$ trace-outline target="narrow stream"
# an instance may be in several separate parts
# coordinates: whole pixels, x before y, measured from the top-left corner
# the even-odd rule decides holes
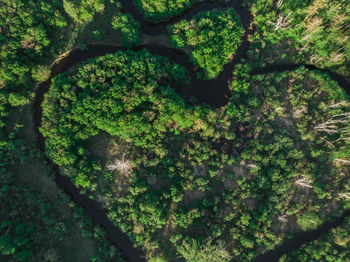
[[[350,211],[345,211],[341,217],[335,218],[322,224],[317,229],[301,233],[298,235],[290,239],[285,241],[282,245],[277,247],[272,250],[268,251],[265,253],[258,256],[251,261],[255,262],[278,261],[281,256],[292,251],[299,249],[303,245],[307,243],[315,240],[322,236],[322,235],[327,233],[330,229],[335,228],[341,225],[344,221],[346,217],[350,215]]]
[[[213,80],[201,80],[197,79],[193,64],[191,64],[188,55],[173,49],[158,45],[146,45],[133,50],[146,49],[153,54],[167,57],[171,60],[185,67],[189,73],[192,80],[189,87],[185,91],[184,95],[185,99],[192,96],[196,98],[199,104],[205,103],[215,107],[218,107],[226,104],[231,96],[228,84],[232,78],[233,66],[246,56],[249,47],[247,37],[249,31],[248,27],[250,19],[249,10],[240,7],[238,0],[234,0],[225,4],[213,2],[201,2],[196,4],[185,12],[182,16],[172,19],[171,24],[181,19],[190,18],[199,12],[213,9],[214,8],[224,8],[233,7],[240,16],[246,32],[242,43],[238,49],[236,55],[232,61],[225,66],[219,77]],[[47,160],[55,172],[57,185],[65,191],[71,198],[75,202],[82,206],[95,223],[104,227],[108,234],[109,239],[123,254],[126,259],[133,262],[146,261],[145,257],[141,250],[134,248],[133,244],[126,234],[124,233],[107,218],[107,211],[99,206],[94,200],[89,199],[87,195],[82,195],[69,178],[60,174],[59,168],[48,157]],[[88,59],[125,49],[119,47],[108,45],[88,45],[87,50],[75,49],[66,57],[57,64],[53,66],[50,80],[40,85],[36,91],[36,95],[34,103],[34,123],[40,149],[45,152],[45,142],[43,137],[39,130],[41,125],[42,111],[41,105],[45,94],[49,88],[53,77],[68,70],[71,67]],[[257,257],[255,261],[277,261],[282,254],[289,252],[314,239],[326,232],[331,228],[339,225],[344,218],[342,217],[326,223],[316,230],[304,233],[289,240],[281,246],[275,249]],[[167,26],[169,22],[154,24],[145,22],[134,6],[131,0],[120,0],[124,12],[131,13],[135,19],[139,22],[141,31],[150,35],[154,35],[167,33]],[[302,65],[292,64],[284,64],[282,65],[274,65],[253,70],[252,74],[263,74],[282,71],[293,70]],[[335,81],[350,94],[350,84],[341,76],[326,70],[320,70],[328,73],[331,77]],[[303,65],[312,70],[318,69],[311,65]]]

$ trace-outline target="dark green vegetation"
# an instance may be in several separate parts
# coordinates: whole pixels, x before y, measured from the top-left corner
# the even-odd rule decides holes
[[[145,245],[151,253],[170,259],[169,254],[176,253],[189,261],[204,255],[203,261],[229,261],[232,256],[240,260],[252,259],[257,253],[274,247],[291,234],[303,230],[313,229],[333,215],[340,214],[344,207],[343,196],[349,187],[348,166],[344,164],[349,160],[349,142],[346,138],[349,122],[347,116],[350,112],[348,97],[326,74],[311,72],[303,68],[291,72],[252,76],[248,65],[237,65],[232,85],[233,95],[229,104],[220,110],[196,107],[187,107],[174,91],[163,85],[169,84],[176,89],[176,84],[184,83],[183,70],[172,65],[164,67],[165,60],[143,53],[121,52],[92,60],[88,63],[79,67],[72,75],[63,74],[55,80],[44,103],[44,122],[42,133],[46,136],[47,147],[50,157],[62,167],[63,172],[71,176],[76,185],[93,191],[96,198],[107,198],[107,202],[102,202],[109,210],[109,217],[127,232],[132,232],[132,236],[139,245]],[[329,121],[345,119],[332,128],[335,132],[327,132],[322,128]],[[132,81],[134,79],[146,79],[150,82]],[[108,147],[103,152],[95,146]]]
[[[200,0],[133,0],[134,3],[139,10],[143,15],[145,19],[155,23],[169,20],[169,19],[182,13],[194,3]]]
[[[76,43],[81,34],[77,32],[85,25],[82,21],[91,21],[95,12],[103,11],[102,6],[95,2],[93,9],[90,2],[82,1],[64,1],[65,6],[59,1],[37,1],[5,0],[0,2],[0,147],[0,200],[1,204],[0,213],[0,261],[9,261],[122,261],[120,254],[109,242],[103,228],[93,225],[91,219],[84,216],[84,211],[70,201],[68,197],[58,189],[54,183],[52,173],[41,155],[33,145],[35,136],[32,131],[31,114],[31,107],[26,104],[33,102],[33,94],[35,82],[42,82],[48,79],[51,73],[49,65],[55,58]],[[70,15],[79,14],[77,23],[73,22],[63,8],[71,8]]]
[[[59,190],[52,179],[53,174],[36,147],[28,146],[26,140],[32,140],[29,106],[14,113],[17,121],[27,121],[28,127],[22,128],[18,125],[11,128],[11,132],[1,133],[0,162],[0,200],[1,204],[0,215],[0,261],[23,261],[28,262],[45,261],[49,262],[70,261],[94,261],[98,262],[113,261],[123,261],[119,252],[107,241],[107,237],[103,228],[93,225],[91,220],[84,215],[84,210],[70,201],[68,196]],[[8,128],[9,130],[13,119],[11,119]]]
[[[182,95],[192,82],[185,69],[166,58],[152,55],[146,50],[122,51],[89,60],[55,77],[44,100],[41,132],[45,137],[47,154],[79,189],[107,209],[109,219],[123,230],[137,246],[144,250],[149,261],[250,261],[258,255],[275,248],[299,233],[313,229],[350,208],[350,98],[327,73],[302,67],[295,70],[256,75],[255,69],[269,64],[288,63],[312,64],[341,74],[349,78],[349,32],[350,6],[347,0],[334,1],[328,0],[298,1],[246,0],[252,14],[252,30],[249,36],[248,56],[235,65],[229,86],[231,93],[228,105],[217,108],[196,104]],[[50,64],[60,55],[77,46],[85,48],[90,42],[104,42],[132,49],[145,42],[139,24],[131,14],[123,13],[119,1],[42,1],[4,0],[0,3],[0,231],[0,261],[120,261],[120,254],[107,240],[104,230],[94,224],[55,185],[52,172],[35,146],[31,113],[34,95],[38,95],[37,84],[47,80],[51,74]],[[197,13],[192,19],[169,25],[171,34],[167,36],[175,46],[191,52],[191,61],[202,69],[201,78],[215,78],[236,51],[244,32],[238,17],[232,9]],[[280,261],[348,261],[350,256],[348,218],[343,225],[283,256]],[[143,1],[134,2],[147,19],[156,22],[167,20],[189,8],[194,1]]]
[[[349,261],[350,237],[350,222],[349,217],[343,225],[337,228],[333,229],[328,233],[323,236],[319,239],[311,242],[305,245],[298,250],[286,255],[279,260],[282,262],[290,262],[299,261],[303,262],[314,261],[327,261],[331,262],[340,261]]]
[[[72,77],[68,77],[63,74],[55,79],[43,104],[43,124],[41,131],[46,138],[46,145],[50,157],[57,165],[64,166],[77,165],[79,170],[74,176],[74,172],[69,172],[77,186],[81,186],[88,189],[96,188],[96,177],[91,174],[101,169],[100,163],[88,160],[90,153],[82,147],[82,143],[92,136],[96,135],[101,131],[134,142],[136,146],[152,149],[164,137],[167,130],[176,133],[178,128],[182,129],[193,125],[193,116],[188,112],[182,99],[169,87],[183,86],[188,80],[184,69],[177,65],[170,63],[167,59],[153,56],[146,51],[137,53],[131,51],[127,52],[119,52],[99,58],[80,67],[77,74]]]
[[[1,51],[0,55],[1,63],[0,87],[8,86],[8,90],[14,93],[11,97],[17,97],[16,101],[21,100],[23,105],[24,99],[20,97],[29,93],[33,83],[31,80],[34,79],[38,81],[42,81],[47,79],[49,75],[46,63],[46,57],[57,53],[63,46],[60,40],[64,37],[63,30],[67,25],[67,20],[59,7],[58,1],[35,1],[19,0],[15,1],[11,0],[5,0],[0,2],[0,28],[1,36],[0,41]]]
[[[102,262],[109,261],[123,261],[120,255],[116,250],[115,247],[110,245],[106,239],[106,234],[102,228],[97,226],[93,227],[91,221],[82,215],[84,211],[75,207],[72,211],[68,206],[67,196],[62,194],[53,199],[49,199],[44,195],[40,194],[38,190],[33,190],[27,185],[21,183],[9,171],[5,174],[1,174],[2,184],[0,196],[1,204],[1,214],[2,220],[0,226],[1,233],[0,240],[0,249],[2,261],[11,261],[11,258],[17,261],[46,261],[50,262],[61,261],[98,261]],[[57,208],[65,209],[65,214],[60,213]]]
[[[66,13],[75,21],[81,23],[85,22],[89,22],[93,19],[95,14],[97,13],[101,13],[103,12],[105,7],[104,2],[103,0],[63,0],[63,6]]]
[[[224,11],[218,10],[214,10],[197,14],[194,18],[189,21],[185,19],[169,28],[171,36],[171,43],[175,46],[181,48],[191,48],[191,61],[196,65],[200,67],[205,72],[200,72],[198,76],[203,79],[211,79],[217,77],[222,70],[224,65],[228,63],[230,59],[232,59],[238,47],[242,41],[244,30],[239,20],[239,18],[233,9],[229,9]]]
[[[253,58],[255,63],[272,63],[281,61],[288,62],[306,63],[328,68],[350,77],[349,71],[350,61],[350,40],[349,42],[350,32],[348,27],[350,20],[350,11],[349,2],[345,0],[336,1],[324,0],[305,1],[301,0],[293,1],[270,1],[253,1],[252,12],[255,17],[253,21],[255,28],[255,32],[252,38],[251,58]]]
[[[255,237],[251,236],[246,238],[260,242],[256,237],[259,231],[264,236],[269,236],[261,239],[268,246],[277,241],[280,234],[284,232],[288,234],[300,228],[304,230],[314,229],[328,216],[340,211],[348,206],[346,199],[342,198],[341,193],[348,190],[349,184],[349,177],[344,175],[349,173],[348,165],[344,164],[349,158],[349,141],[343,136],[349,126],[348,119],[344,129],[343,123],[339,122],[333,127],[335,132],[328,132],[320,127],[336,118],[342,118],[342,114],[349,114],[349,99],[339,87],[325,74],[310,72],[302,68],[294,72],[265,75],[259,75],[252,77],[250,85],[246,85],[247,77],[243,66],[237,75],[237,80],[233,82],[234,93],[227,111],[228,116],[233,116],[232,123],[239,122],[244,123],[239,130],[255,140],[248,140],[244,149],[237,148],[237,151],[241,150],[240,157],[252,176],[242,184],[244,190],[248,190],[248,199],[254,199],[255,207],[249,226],[261,224],[252,231]],[[243,192],[235,192],[239,198],[246,198]],[[343,158],[337,158],[341,151]],[[243,107],[246,103],[250,107]],[[277,235],[273,236],[269,230]]]
[[[121,32],[122,37],[121,40],[121,45],[124,47],[130,48],[135,47],[140,45],[141,38],[140,40],[139,26],[138,22],[134,20],[130,14],[125,14],[119,13],[113,18],[112,23],[112,27],[117,31]]]

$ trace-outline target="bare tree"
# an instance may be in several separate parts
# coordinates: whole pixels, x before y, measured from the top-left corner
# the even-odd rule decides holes
[[[276,4],[276,8],[278,9],[283,3],[284,0],[278,0]]]
[[[302,178],[299,179],[295,181],[296,184],[302,187],[312,188],[313,187],[312,185],[312,181],[308,179],[302,177]]]
[[[334,160],[338,163],[345,164],[346,165],[350,165],[350,160],[340,159],[341,158],[337,158]]]
[[[311,37],[312,39],[313,34],[316,32],[323,30],[323,25],[322,27],[323,20],[319,18],[316,17],[312,19],[308,21],[307,20],[306,27],[305,35],[302,40],[303,41],[305,41],[310,39]]]
[[[343,47],[341,48],[336,51],[332,52],[329,58],[330,61],[337,64],[341,63],[345,58],[344,57],[344,53],[340,52],[343,48]]]
[[[346,112],[329,117],[329,119],[315,126],[314,129],[318,132],[325,133],[331,135],[338,135],[338,138],[333,141],[329,141],[329,138],[321,137],[319,138],[324,141],[333,149],[335,143],[341,141],[350,142],[350,112]],[[327,106],[331,109],[344,107],[344,112],[350,105],[350,103],[346,101],[341,101]],[[341,164],[349,164],[350,162],[349,160],[337,158],[335,161]]]
[[[281,222],[286,223],[288,221],[287,216],[286,214],[283,215],[278,217],[278,220]]]
[[[10,225],[10,227],[9,225],[6,231],[5,234],[6,236],[10,231],[12,229],[12,225]]]
[[[258,167],[254,164],[253,163],[245,165],[249,168],[254,168]]]
[[[342,101],[337,103],[336,103],[329,106],[329,108],[336,108],[342,106],[346,106],[344,107],[350,106],[350,103],[346,101]]]
[[[350,193],[339,193],[338,196],[342,198],[349,199],[350,199]]]
[[[311,63],[315,63],[315,64],[320,62],[324,60],[324,58],[317,55],[318,54],[314,54],[310,57],[310,61]]]
[[[121,159],[115,159],[112,164],[108,165],[107,168],[110,171],[114,171],[116,170],[123,174],[129,174],[132,169],[132,165],[130,161],[126,159],[124,154]]]
[[[285,17],[281,14],[279,14],[278,18],[275,24],[274,24],[275,26],[274,31],[276,31],[282,29],[288,29],[290,27],[291,19],[290,21],[289,17],[291,13],[290,11],[286,17]]]
[[[348,140],[350,135],[350,112],[346,113],[338,114],[334,116],[332,116],[326,121],[317,125],[314,129],[320,132],[325,132],[329,134],[337,134],[337,133],[342,135],[345,136],[342,140]]]

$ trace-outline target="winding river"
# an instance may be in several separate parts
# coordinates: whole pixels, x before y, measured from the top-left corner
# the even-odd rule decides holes
[[[213,80],[200,80],[196,78],[196,73],[193,66],[190,62],[188,55],[173,49],[159,45],[144,45],[134,50],[138,50],[145,48],[154,55],[164,56],[186,68],[190,75],[192,80],[190,85],[184,92],[185,99],[192,96],[196,98],[199,103],[205,103],[215,107],[225,105],[228,101],[231,94],[227,84],[232,78],[232,74],[234,65],[246,56],[249,46],[247,37],[251,30],[249,29],[250,17],[250,13],[248,9],[242,8],[237,0],[232,0],[224,4],[215,2],[200,2],[191,7],[182,15],[171,20],[171,23],[184,19],[192,18],[196,13],[217,8],[224,8],[233,7],[239,15],[246,32],[233,60],[225,66],[219,77]],[[48,157],[47,160],[56,174],[56,183],[61,188],[70,196],[72,200],[84,208],[87,214],[92,218],[93,222],[104,227],[108,234],[109,239],[123,254],[126,259],[131,262],[146,261],[142,251],[134,247],[128,236],[112,223],[107,217],[107,211],[99,206],[96,201],[92,200],[86,195],[81,194],[69,178],[60,174],[59,168]],[[70,53],[51,68],[52,71],[50,80],[42,84],[37,88],[34,104],[34,123],[40,149],[45,153],[45,146],[44,139],[39,130],[41,123],[42,111],[41,104],[50,86],[52,78],[61,73],[66,71],[73,66],[88,59],[114,52],[123,48],[111,45],[96,44],[87,46],[87,50],[73,49]],[[324,224],[315,230],[303,233],[287,241],[282,245],[257,257],[254,261],[277,261],[280,256],[295,249],[308,242],[315,239],[333,227],[339,226],[344,219],[350,213],[345,212],[342,216]],[[145,22],[143,18],[130,0],[118,0],[121,2],[123,11],[127,13],[131,13],[136,20],[140,23],[140,30],[149,35],[167,34],[167,26],[169,22],[154,24]],[[296,69],[301,65],[313,70],[318,68],[311,65],[287,64],[271,65],[264,68],[253,69],[252,74],[263,74]],[[340,86],[350,95],[350,85],[343,76],[334,73],[326,70],[320,70],[328,73],[333,80],[337,81]]]

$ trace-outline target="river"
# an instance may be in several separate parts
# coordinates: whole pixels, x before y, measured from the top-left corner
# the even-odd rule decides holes
[[[171,60],[185,67],[188,71],[192,80],[189,86],[185,89],[184,94],[185,99],[192,96],[196,98],[199,103],[204,103],[216,107],[224,105],[227,103],[231,95],[228,84],[232,77],[234,65],[247,56],[249,45],[247,37],[252,30],[248,28],[250,21],[250,14],[249,10],[240,6],[238,0],[234,0],[224,4],[215,2],[200,2],[191,7],[182,15],[171,20],[171,23],[184,19],[192,18],[196,13],[217,8],[224,8],[233,7],[239,15],[245,30],[245,34],[233,60],[225,66],[218,78],[211,80],[201,80],[197,79],[194,67],[191,63],[188,55],[179,51],[159,45],[145,45],[133,50],[138,50],[145,48],[153,54],[167,57]],[[128,236],[112,223],[107,217],[107,211],[99,206],[96,201],[92,200],[85,194],[81,194],[69,178],[60,174],[59,168],[48,157],[47,160],[56,174],[56,183],[61,188],[70,196],[72,200],[84,208],[86,212],[92,219],[94,223],[103,226],[107,231],[109,240],[121,251],[126,259],[133,262],[146,261],[145,257],[142,251],[134,247]],[[40,149],[45,153],[45,146],[44,139],[39,130],[41,123],[42,111],[41,104],[50,86],[52,78],[61,73],[66,71],[73,66],[88,59],[114,52],[123,48],[111,45],[106,45],[99,44],[95,45],[87,45],[87,50],[75,49],[51,68],[52,72],[51,77],[47,82],[43,83],[37,88],[34,104],[34,123]],[[277,261],[281,255],[297,248],[311,240],[315,239],[333,227],[338,226],[348,212],[341,218],[337,218],[330,222],[326,223],[316,230],[303,233],[287,241],[282,245],[273,250],[259,256],[254,260],[259,261]],[[139,22],[141,31],[149,35],[155,35],[167,33],[168,22],[158,24],[154,24],[145,22],[130,0],[120,0],[124,12],[129,13]],[[263,74],[297,69],[300,66],[305,66],[312,70],[318,69],[311,65],[289,64],[280,64],[252,70],[252,74]],[[350,85],[342,76],[326,70],[320,70],[329,73],[330,77],[334,80],[350,94]]]

